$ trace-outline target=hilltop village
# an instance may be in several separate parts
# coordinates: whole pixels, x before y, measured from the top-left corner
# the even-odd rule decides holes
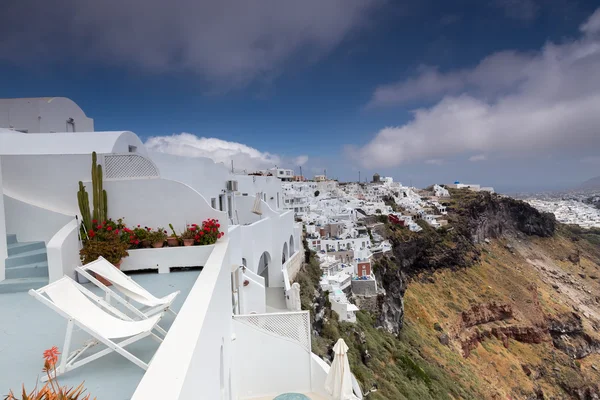
[[[310,181],[288,169],[275,168],[258,174],[277,177],[282,180],[283,208],[294,212],[296,220],[302,223],[308,249],[316,252],[322,272],[320,285],[341,321],[354,322],[361,305],[370,308],[375,306],[377,293],[382,293],[372,269],[373,261],[392,250],[392,245],[384,237],[385,220],[418,233],[423,230],[423,223],[437,229],[448,224],[445,202],[451,197],[448,188],[467,188],[473,191],[483,191],[494,192],[493,188],[457,182],[442,186],[436,184],[424,189],[405,186],[389,177],[382,177],[378,174],[373,175],[372,182],[360,182],[342,183],[329,179],[324,175],[317,175]]]

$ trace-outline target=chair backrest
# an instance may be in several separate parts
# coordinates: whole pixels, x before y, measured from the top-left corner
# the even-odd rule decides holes
[[[154,306],[162,304],[164,303],[162,301],[154,296],[145,289],[130,278],[112,264],[102,257],[98,258],[100,259],[80,267],[83,269],[91,271],[103,277],[110,282],[121,292],[126,296],[141,304],[148,306]]]
[[[67,315],[93,331],[106,338],[117,338],[133,336],[152,329],[156,322],[160,319],[161,315],[148,319],[140,321],[125,321],[110,314],[101,308],[81,291],[80,285],[65,275],[64,277],[34,292],[41,296],[45,293],[53,306]]]

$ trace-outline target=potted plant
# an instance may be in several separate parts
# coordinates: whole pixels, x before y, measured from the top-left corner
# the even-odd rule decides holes
[[[167,238],[167,242],[170,247],[174,247],[179,246],[179,239],[174,229],[172,224],[169,224],[169,226],[172,232],[172,235]]]
[[[162,248],[164,245],[165,240],[167,239],[166,234],[166,230],[163,228],[158,228],[158,229],[154,231],[150,231],[148,234],[148,239],[154,248]]]
[[[195,237],[196,243],[200,245],[210,245],[216,243],[217,239],[221,238],[225,234],[220,231],[220,225],[216,219],[208,219],[203,222],[201,227],[196,227],[198,228],[198,232]]]
[[[119,269],[123,258],[129,255],[127,249],[129,245],[122,241],[118,233],[115,233],[111,235],[107,235],[102,238],[98,238],[94,235],[83,243],[83,247],[80,251],[80,258],[83,264],[87,264],[96,260],[101,256],[118,268]],[[110,286],[110,282],[97,275],[96,278],[104,284]],[[93,234],[93,230],[89,232]]]
[[[196,224],[191,224],[193,225],[188,225],[187,229],[180,235],[180,237],[183,241],[184,246],[190,246],[194,245],[195,241],[195,237],[198,229]]]
[[[152,247],[152,243],[149,239],[149,236],[150,228],[146,227],[142,228],[140,225],[136,225],[138,226],[132,230],[136,238],[139,242],[140,243],[142,248],[147,248]]]

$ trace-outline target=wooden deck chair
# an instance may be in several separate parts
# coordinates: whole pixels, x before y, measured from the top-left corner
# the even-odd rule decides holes
[[[67,329],[61,358],[56,371],[57,376],[93,361],[114,351],[118,353],[141,368],[146,370],[149,365],[123,348],[128,345],[150,336],[159,342],[163,340],[152,332],[157,326],[164,313],[136,322],[70,278],[66,276],[37,290],[31,289],[28,293],[68,320]],[[94,340],[88,342],[81,348],[69,353],[74,326],[77,326],[92,336]],[[105,349],[80,359],[84,352],[99,343],[106,345]],[[119,342],[114,339],[128,338]]]
[[[101,256],[97,260],[80,267],[76,268],[77,272],[85,277],[105,292],[105,299],[109,304],[111,298],[122,304],[139,317],[144,319],[163,311],[168,311],[176,315],[178,315],[170,308],[172,303],[180,291],[174,292],[164,297],[160,298],[155,297],[144,288]],[[98,274],[111,282],[115,289],[128,298],[142,305],[145,308],[139,309],[110,288],[105,285],[95,278],[94,274]],[[163,334],[166,334],[163,329]]]

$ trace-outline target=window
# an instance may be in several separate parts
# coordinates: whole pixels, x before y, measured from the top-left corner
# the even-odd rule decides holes
[[[216,198],[211,198],[211,207],[215,209],[217,208],[216,202]]]
[[[234,218],[233,217],[232,212],[233,208],[232,203],[232,197],[230,196],[228,196],[228,214],[230,219]]]
[[[219,198],[219,210],[221,211],[225,211],[225,195],[220,195]]]
[[[137,151],[137,146],[129,145],[128,148],[129,153],[136,153]]]

